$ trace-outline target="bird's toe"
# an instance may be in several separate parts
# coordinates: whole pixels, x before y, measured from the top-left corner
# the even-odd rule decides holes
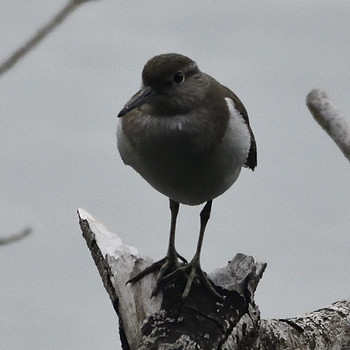
[[[215,289],[212,282],[208,279],[207,275],[203,271],[198,263],[193,261],[188,264],[180,267],[179,267],[170,273],[164,276],[159,280],[159,284],[165,284],[172,280],[177,278],[181,278],[185,277],[186,281],[186,285],[182,294],[182,299],[186,300],[192,288],[194,282],[198,282],[214,296],[219,299],[222,299],[222,297]]]

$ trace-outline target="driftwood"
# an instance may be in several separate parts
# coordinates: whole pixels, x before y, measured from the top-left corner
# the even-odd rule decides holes
[[[217,290],[223,297],[222,301],[215,298],[198,284],[193,288],[187,300],[183,303],[181,299],[184,282],[180,280],[173,281],[155,297],[151,298],[157,275],[149,275],[133,285],[125,284],[129,279],[146,267],[151,264],[151,260],[140,256],[136,249],[123,244],[119,237],[109,231],[81,208],[78,212],[82,232],[119,319],[121,341],[123,350],[173,349],[209,349],[249,349],[253,350],[282,349],[350,349],[350,301],[339,301],[327,307],[297,318],[261,320],[258,307],[254,301],[254,293],[266,267],[266,264],[257,262],[251,257],[238,253],[226,267],[217,270],[209,276],[216,286]]]

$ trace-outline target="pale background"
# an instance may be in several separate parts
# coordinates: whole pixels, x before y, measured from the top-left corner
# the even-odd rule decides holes
[[[168,202],[130,168],[124,166],[117,153],[115,135],[116,115],[130,96],[139,88],[142,67],[150,57],[163,52],[180,52],[197,61],[199,67],[235,91],[247,107],[258,146],[258,166],[255,172],[244,169],[235,185],[226,193],[215,201],[203,248],[203,266],[208,272],[227,263],[237,252],[247,253],[269,264],[256,296],[263,317],[287,317],[313,310],[350,296],[349,256],[350,238],[350,171],[349,164],[333,142],[316,123],[305,106],[305,96],[313,87],[326,90],[341,110],[350,114],[350,76],[349,67],[350,45],[350,4],[348,0],[310,1],[122,1],[102,0],[88,3],[79,9],[35,50],[0,79],[0,153],[1,237],[29,225],[34,229],[32,235],[19,243],[0,247],[0,348],[6,350],[29,349],[114,350],[120,347],[117,332],[117,319],[79,229],[76,208],[83,207],[129,244],[155,259],[164,257],[169,227]],[[2,1],[0,8],[0,56],[3,60],[66,2],[57,0],[50,6],[43,0],[17,1]],[[180,207],[177,248],[188,259],[193,255],[197,238],[200,207]]]

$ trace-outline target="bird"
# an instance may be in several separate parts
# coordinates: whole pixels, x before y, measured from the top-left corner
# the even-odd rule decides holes
[[[237,179],[243,167],[254,170],[257,164],[257,148],[254,134],[251,128],[246,109],[236,94],[209,75],[201,71],[193,60],[186,56],[175,53],[165,53],[156,56],[147,61],[142,71],[142,82],[140,90],[130,98],[118,114],[117,137],[117,146],[123,162],[133,168],[155,189],[169,198],[171,217],[169,241],[166,256],[127,281],[134,284],[148,274],[158,271],[156,287],[151,295],[156,295],[163,286],[180,275],[185,277],[186,284],[182,293],[183,301],[187,298],[195,282],[201,284],[217,298],[222,298],[201,267],[200,257],[205,230],[210,216],[213,200],[230,188]],[[176,223],[180,204],[192,206],[205,204],[200,213],[200,226],[198,242],[194,256],[189,263],[175,249],[175,237]]]

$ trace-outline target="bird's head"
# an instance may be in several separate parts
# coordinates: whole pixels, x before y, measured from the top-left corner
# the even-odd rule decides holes
[[[204,97],[206,82],[205,76],[199,70],[196,63],[188,57],[179,54],[171,53],[158,55],[152,58],[145,64],[142,74],[142,87],[126,104],[117,116],[120,117],[141,106],[154,115],[164,116],[184,113],[200,104]]]

